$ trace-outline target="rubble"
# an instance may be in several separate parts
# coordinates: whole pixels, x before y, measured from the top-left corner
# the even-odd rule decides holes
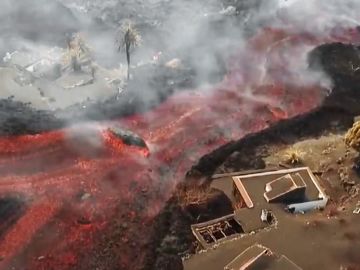
[[[92,221],[88,218],[84,216],[81,216],[81,217],[77,219],[77,223],[81,225],[88,225],[92,223]]]
[[[271,224],[273,222],[274,218],[271,211],[264,209],[262,209],[261,212],[261,217],[260,217],[262,222],[267,222],[265,223]]]
[[[81,201],[85,201],[91,198],[93,196],[89,193],[83,193],[85,194],[81,195],[81,199],[80,197]]]
[[[360,214],[360,201],[358,201],[353,212],[355,214]]]

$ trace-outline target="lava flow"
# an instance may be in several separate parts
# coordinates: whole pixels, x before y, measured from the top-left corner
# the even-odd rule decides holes
[[[332,41],[359,42],[358,33],[348,31],[318,38],[308,34],[290,34],[280,30],[265,29],[249,40],[247,46],[241,50],[230,65],[230,72],[222,82],[211,88],[177,93],[152,111],[105,124],[110,125],[117,124],[138,134],[145,140],[151,155],[141,147],[126,144],[116,138],[109,138],[108,148],[117,150],[96,156],[83,155],[79,146],[69,143],[70,130],[61,130],[42,134],[0,139],[0,196],[20,202],[14,206],[14,213],[21,208],[21,214],[14,216],[10,225],[0,228],[0,269],[8,269],[90,269],[79,265],[79,260],[96,247],[102,232],[110,228],[115,212],[124,224],[131,221],[133,234],[123,237],[122,250],[117,259],[118,269],[136,269],[140,259],[138,239],[146,239],[148,222],[161,209],[176,183],[182,180],[185,173],[201,156],[231,140],[238,139],[248,133],[258,131],[281,119],[303,113],[319,105],[326,93],[317,80],[313,80],[299,71],[308,50],[322,43]]]

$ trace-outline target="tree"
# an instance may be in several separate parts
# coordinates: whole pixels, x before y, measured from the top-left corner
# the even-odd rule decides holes
[[[130,73],[130,53],[131,49],[136,47],[140,45],[141,41],[141,37],[137,30],[130,21],[126,21],[120,28],[120,30],[117,35],[118,37],[117,44],[118,42],[118,51],[125,50],[127,61],[128,70],[127,71],[127,77],[129,81]]]
[[[70,36],[72,37],[67,37],[67,51],[65,52],[64,59],[66,65],[70,65],[70,66],[73,70],[74,71],[80,71],[83,63],[88,61],[89,58],[91,61],[91,49],[89,48],[81,34],[77,33],[77,34]]]

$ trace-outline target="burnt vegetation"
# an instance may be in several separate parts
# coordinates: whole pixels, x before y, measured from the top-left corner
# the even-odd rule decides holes
[[[352,148],[358,152],[359,154],[360,150],[360,122],[358,121],[356,122],[355,122],[353,126],[349,129],[345,135],[345,141],[346,145]],[[358,153],[358,155],[354,160],[353,168],[359,175],[360,171],[360,156]]]

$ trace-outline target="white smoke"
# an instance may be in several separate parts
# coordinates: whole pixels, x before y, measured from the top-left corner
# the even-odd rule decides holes
[[[333,0],[276,0],[274,3],[276,7],[272,12],[275,16],[274,25],[277,27],[292,29],[298,31],[313,33],[319,35],[327,34],[335,28],[353,28],[360,25],[360,17],[359,13],[360,7],[360,2],[355,0],[345,0],[341,1]]]

